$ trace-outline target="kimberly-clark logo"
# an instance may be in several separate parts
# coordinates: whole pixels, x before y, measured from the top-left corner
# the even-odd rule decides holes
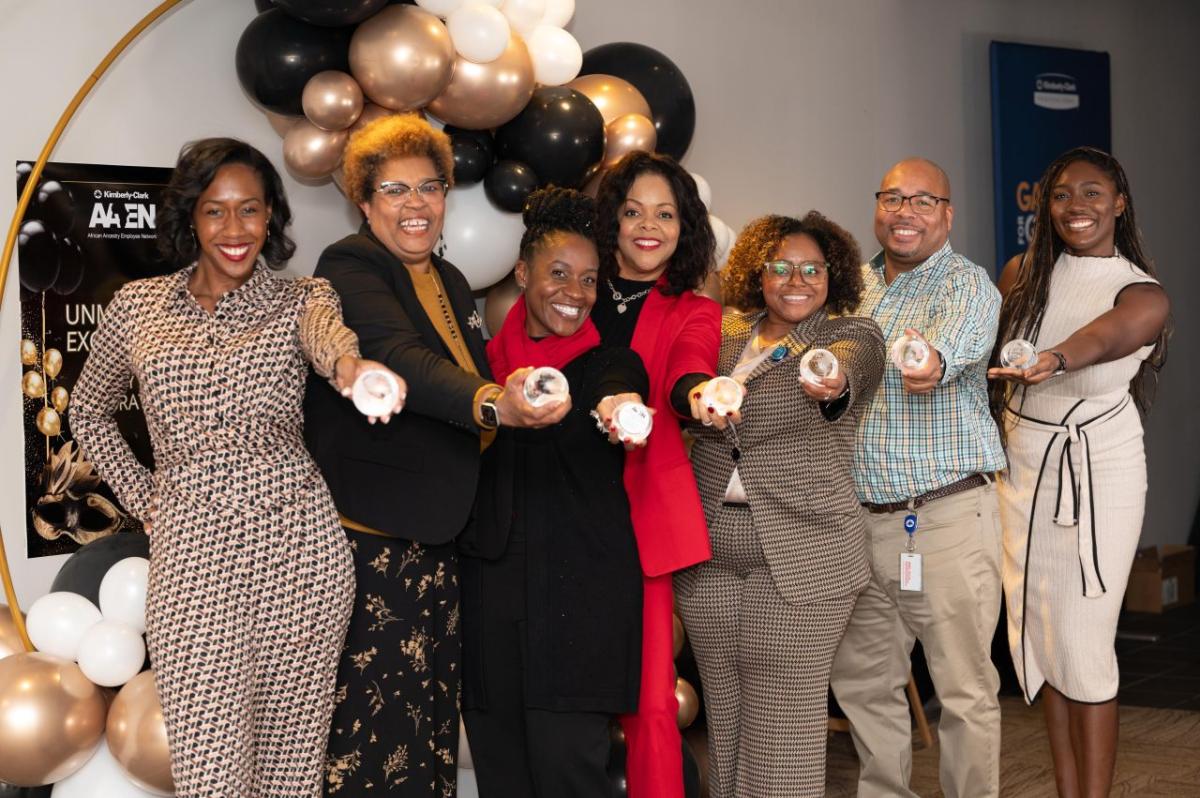
[[[1033,96],[1034,105],[1051,110],[1069,110],[1079,108],[1080,102],[1076,80],[1073,76],[1060,73],[1043,73],[1035,76],[1035,90]]]

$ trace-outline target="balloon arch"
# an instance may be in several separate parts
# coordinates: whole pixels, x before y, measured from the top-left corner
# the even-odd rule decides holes
[[[239,82],[281,135],[284,164],[301,181],[339,181],[342,152],[351,133],[372,120],[390,113],[420,113],[449,133],[454,151],[456,188],[449,196],[444,234],[445,254],[462,270],[475,290],[489,289],[485,316],[495,330],[517,295],[510,274],[522,229],[520,211],[529,193],[550,183],[594,192],[602,170],[632,150],[656,150],[680,159],[687,150],[695,128],[695,101],[685,76],[668,57],[648,46],[626,42],[601,45],[585,53],[565,27],[574,14],[575,0],[306,0],[254,0],[259,12],[242,33],[235,56]],[[66,560],[50,590],[23,614],[18,605],[0,535],[0,576],[8,606],[0,605],[0,762],[0,798],[172,795],[173,789],[165,727],[143,641],[148,545],[145,535],[126,533],[94,539]],[[184,0],[163,0],[114,46],[69,102],[32,168],[26,168],[0,263],[0,304],[11,259],[28,212],[36,217],[53,198],[39,177],[75,111],[117,57],[154,21]],[[684,679],[677,680],[680,727],[689,726],[699,709],[697,693]],[[721,263],[732,244],[733,230],[711,215]],[[615,789],[623,793],[623,741],[617,732],[611,773]],[[685,765],[689,796],[699,793],[699,771],[688,750]],[[693,174],[706,207],[712,200],[707,181]],[[683,644],[683,628],[676,618],[676,655]]]

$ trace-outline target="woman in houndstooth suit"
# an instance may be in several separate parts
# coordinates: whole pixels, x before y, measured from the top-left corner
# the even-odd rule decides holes
[[[881,332],[871,319],[836,316],[857,305],[861,287],[859,250],[849,233],[814,211],[802,219],[768,215],[753,222],[739,235],[724,277],[725,299],[743,310],[725,312],[718,372],[742,383],[746,398],[725,429],[701,428],[692,456],[712,541],[713,559],[675,575],[677,602],[699,664],[710,733],[710,791],[713,798],[823,795],[829,670],[857,593],[868,580],[862,521],[851,475],[855,425],[883,374],[884,350]],[[839,361],[838,373],[810,382],[800,380],[802,356],[817,347],[831,351]]]

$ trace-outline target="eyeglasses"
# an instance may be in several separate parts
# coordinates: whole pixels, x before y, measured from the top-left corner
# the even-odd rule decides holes
[[[396,181],[384,181],[374,190],[380,194],[393,205],[399,205],[406,201],[409,196],[414,193],[424,200],[429,201],[444,198],[447,190],[447,181],[439,178],[434,178],[423,181],[414,188],[405,183]]]
[[[951,199],[928,194],[902,195],[895,192],[882,191],[874,193],[878,206],[882,210],[888,212],[898,212],[907,200],[911,209],[919,215],[928,215],[933,213],[939,202],[949,203]]]
[[[786,260],[780,259],[764,263],[765,274],[770,277],[782,281],[790,281],[794,273],[798,273],[803,283],[812,285],[822,283],[828,276],[828,264],[824,262],[810,261],[796,263]]]

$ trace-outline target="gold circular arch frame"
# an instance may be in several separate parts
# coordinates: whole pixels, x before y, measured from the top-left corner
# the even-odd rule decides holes
[[[70,121],[83,101],[115,60],[142,32],[173,7],[187,0],[164,0],[128,31],[108,53],[93,72],[89,75],[61,115],[41,151],[20,197],[11,222],[0,261],[0,307],[3,307],[3,300],[10,263],[21,223],[45,166]],[[2,530],[0,533],[0,579],[3,583],[4,594],[16,628],[27,651],[34,650],[26,629],[13,584],[4,546]]]

